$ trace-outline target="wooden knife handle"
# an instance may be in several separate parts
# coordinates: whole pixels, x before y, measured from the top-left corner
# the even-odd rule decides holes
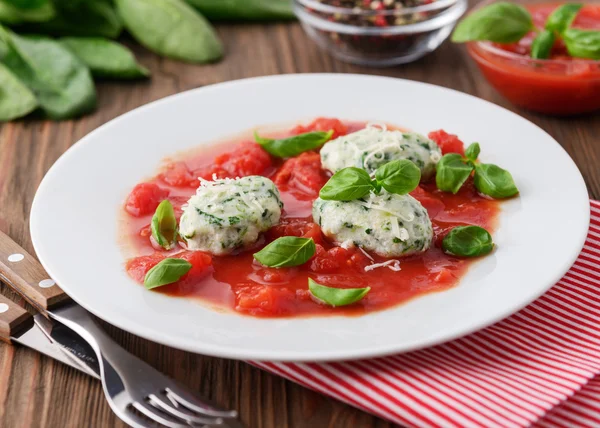
[[[2,295],[0,295],[0,340],[10,343],[11,341],[11,336],[14,336],[18,334],[22,331],[32,327],[33,323],[33,319],[32,315],[20,306]]]
[[[14,291],[18,293],[41,312],[45,312],[52,309],[56,305],[69,298],[54,282],[49,276],[39,262],[16,243],[8,236],[0,231],[0,275]]]

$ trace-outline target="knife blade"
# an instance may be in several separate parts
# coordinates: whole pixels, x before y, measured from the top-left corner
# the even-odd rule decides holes
[[[17,343],[23,345],[92,376],[98,377],[96,373],[89,367],[81,364],[72,357],[65,353],[59,345],[52,342],[34,320],[34,316],[17,304],[0,294],[0,339],[10,343]],[[48,328],[53,329],[53,322],[39,314],[35,316],[42,318],[39,322],[45,324]],[[84,342],[82,338],[80,342]]]

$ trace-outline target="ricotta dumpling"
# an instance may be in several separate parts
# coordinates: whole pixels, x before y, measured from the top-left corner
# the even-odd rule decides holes
[[[278,224],[283,206],[278,189],[270,179],[260,176],[250,176],[236,179],[222,179],[211,181],[201,180],[200,186],[184,207],[179,226],[179,232],[187,244],[187,249],[204,251],[217,255],[229,254],[236,250],[249,247],[256,243],[261,233]]]
[[[377,168],[391,161],[405,159],[409,160],[416,164],[421,171],[421,180],[427,180],[435,174],[435,167],[442,155],[440,149],[435,142],[420,134],[404,132],[397,130],[390,131],[383,126],[368,125],[365,129],[339,137],[325,144],[320,151],[322,166],[333,173],[347,167],[356,167],[364,169],[370,174],[374,173]]]
[[[357,200],[349,201],[335,201],[318,198],[313,205],[313,217],[315,222],[319,224],[324,235],[339,245],[346,248],[356,246],[384,257],[401,257],[424,252],[430,247],[433,237],[432,225],[427,211],[416,199],[409,195],[396,195],[383,190],[377,195],[371,193],[367,196]]]

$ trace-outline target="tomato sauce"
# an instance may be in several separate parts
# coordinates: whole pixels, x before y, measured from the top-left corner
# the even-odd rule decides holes
[[[421,255],[400,259],[401,271],[393,271],[384,266],[367,272],[365,266],[387,260],[375,255],[367,255],[358,249],[343,249],[328,242],[312,219],[312,203],[330,175],[322,170],[318,152],[308,152],[284,161],[270,157],[256,143],[241,139],[188,155],[182,160],[168,163],[155,178],[144,184],[143,191],[151,196],[139,203],[135,188],[125,204],[124,231],[138,257],[127,260],[126,269],[131,277],[142,284],[146,271],[167,256],[186,258],[193,266],[192,270],[177,282],[152,290],[172,296],[196,299],[245,314],[263,317],[284,317],[314,315],[358,315],[391,307],[428,292],[442,291],[457,284],[473,261],[450,256],[440,251],[441,240],[452,227],[460,225],[479,225],[493,232],[499,210],[498,202],[479,196],[470,180],[456,195],[438,191],[434,183],[421,184],[412,194],[428,211],[433,223],[435,238],[431,249]],[[149,224],[153,213],[148,213],[148,206],[157,205],[156,194],[162,194],[173,203],[177,216],[181,216],[181,207],[195,191],[196,183],[192,177],[211,175],[234,177],[243,173],[266,175],[276,183],[285,205],[280,224],[270,229],[254,249],[230,256],[212,256],[204,253],[175,250],[169,252],[161,250],[152,242]],[[302,266],[276,269],[262,266],[253,259],[253,253],[280,236],[298,236],[314,238],[317,249],[315,256]],[[308,291],[308,277],[324,285],[336,287],[372,287],[367,296],[353,305],[335,308],[314,301]],[[352,123],[320,118],[307,126],[299,126],[285,134],[290,135],[317,129],[324,130],[333,129],[339,135],[362,129],[366,123]],[[464,148],[458,137],[440,130],[429,134],[446,151],[462,152]],[[136,200],[144,209],[135,209]],[[156,186],[149,192],[147,186]]]
[[[563,41],[559,39],[554,43],[549,60],[534,60],[530,59],[531,45],[537,33],[531,32],[518,42],[511,44],[469,43],[469,52],[489,82],[503,95],[515,104],[525,108],[544,113],[563,115],[568,115],[589,112],[600,109],[600,61],[574,58],[569,55]],[[600,4],[586,4],[578,13],[571,27],[589,30],[600,30]],[[547,18],[561,3],[525,5],[531,13],[537,28],[543,28]]]

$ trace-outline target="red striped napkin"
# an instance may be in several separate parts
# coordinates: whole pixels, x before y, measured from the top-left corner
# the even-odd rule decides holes
[[[376,359],[335,363],[292,363],[252,362],[259,367],[406,427],[483,427],[487,428],[530,427],[538,428],[561,427],[600,427],[600,202],[591,201],[592,215],[590,229],[584,249],[570,271],[546,294],[519,312],[492,326],[466,337],[441,345],[405,354]]]

